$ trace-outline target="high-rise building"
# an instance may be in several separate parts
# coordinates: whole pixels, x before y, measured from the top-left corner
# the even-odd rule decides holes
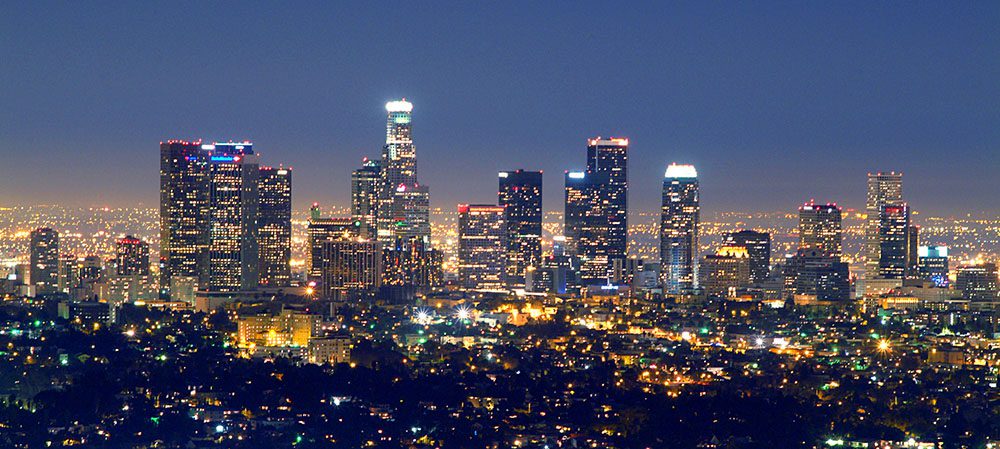
[[[259,286],[259,254],[258,235],[259,179],[260,171],[257,157],[250,142],[218,143],[203,146],[209,153],[208,173],[209,193],[209,230],[208,285],[201,288],[209,292],[228,293],[253,290]]]
[[[542,226],[542,171],[533,171],[515,170],[499,172],[498,205],[506,207],[508,232],[507,245],[507,280],[513,287],[525,287],[525,273],[529,267],[540,268],[542,252],[541,244]]]
[[[564,231],[566,239],[566,249],[568,254],[579,259],[579,280],[582,285],[606,284],[609,280],[611,253],[609,216],[607,212],[607,195],[609,191],[606,187],[611,180],[608,172],[596,172],[570,171],[565,173]]]
[[[922,278],[931,281],[936,287],[947,287],[949,283],[949,269],[948,246],[939,245],[937,246],[920,246],[918,250],[918,261],[919,273]]]
[[[47,227],[43,227],[33,230],[30,234],[30,284],[36,287],[38,293],[55,292],[58,288],[59,282],[59,232]]]
[[[817,204],[809,201],[799,208],[799,248],[819,251],[831,256],[838,257],[842,256],[842,222],[841,209],[835,204]]]
[[[383,256],[381,243],[376,241],[343,239],[329,239],[322,242],[320,269],[321,273],[320,290],[325,298],[342,298],[346,295],[359,294],[366,292],[373,292],[381,286]]]
[[[850,290],[849,267],[847,263],[841,261],[839,256],[835,256],[824,250],[818,249],[802,248],[796,254],[785,261],[784,270],[785,275],[784,296],[793,299],[797,303],[818,303],[844,301],[850,299]]]
[[[259,199],[258,212],[259,267],[260,285],[278,287],[287,286],[291,279],[290,261],[291,257],[291,170],[285,168],[261,167],[258,184]]]
[[[608,173],[608,182],[603,187],[604,192],[602,196],[606,202],[604,213],[607,215],[608,227],[606,246],[606,252],[610,263],[624,260],[627,256],[628,231],[627,227],[628,203],[628,152],[629,140],[625,138],[614,138],[604,139],[600,137],[588,139],[587,156],[587,171],[591,173]]]
[[[351,207],[351,214],[353,219],[361,223],[363,236],[373,240],[376,236],[376,220],[378,208],[379,194],[381,186],[381,166],[379,161],[365,158],[361,167],[352,172],[351,183],[352,188]]]
[[[173,283],[172,277],[193,278],[200,285],[207,284],[208,248],[209,241],[208,222],[209,211],[208,168],[208,155],[203,149],[200,141],[193,142],[172,140],[160,143],[160,288],[168,293]]]
[[[771,240],[770,233],[751,230],[741,230],[736,232],[728,233],[723,237],[724,245],[729,246],[736,246],[745,248],[748,254],[750,275],[750,283],[764,282],[768,277],[770,272]]]
[[[507,235],[506,212],[504,206],[486,205],[459,205],[459,274],[462,285],[467,288],[480,289],[502,289],[505,285],[505,276],[507,265]]]
[[[290,180],[288,171],[282,168],[261,170],[251,142],[235,142],[209,144],[172,140],[161,144],[161,200],[160,204],[161,254],[160,260],[161,286],[168,293],[174,283],[187,287],[194,281],[199,290],[211,293],[232,293],[252,290],[258,287],[262,265],[260,258],[260,224],[268,225],[265,235],[268,273],[273,273],[272,264],[284,256],[285,247],[282,225],[273,225],[284,220],[280,211],[290,205]],[[262,188],[268,200],[263,216],[260,210]],[[261,174],[266,177],[261,185]],[[268,283],[275,279],[269,275]]]
[[[129,235],[117,240],[116,247],[115,274],[121,276],[129,276],[134,275],[147,276],[150,274],[149,253],[149,245],[145,242],[135,237]]]
[[[383,246],[383,286],[406,292],[425,291],[443,284],[443,256],[440,250],[431,248],[429,244],[419,239],[405,242],[401,239],[396,239],[393,245]]]
[[[307,278],[311,281],[320,281],[323,275],[323,267],[325,263],[323,259],[323,244],[330,240],[343,240],[354,241],[361,237],[361,223],[350,218],[318,218],[314,217],[309,222],[307,228],[308,257],[307,264]],[[318,207],[314,206],[317,217],[319,213]]]
[[[902,191],[902,173],[891,172],[887,173],[878,172],[876,173],[868,173],[866,207],[867,217],[866,221],[864,251],[865,270],[867,278],[873,278],[878,275],[880,262],[881,240],[878,235],[881,224],[880,217],[883,207],[887,205],[896,205],[902,203],[903,198]]]
[[[412,103],[404,99],[387,102],[386,142],[382,153],[380,194],[376,216],[377,237],[379,241],[391,243],[399,236],[408,240],[412,237],[426,241],[430,239],[429,212],[429,191],[427,186],[419,184],[417,177],[417,164],[416,153],[412,138]]]
[[[974,301],[996,301],[998,297],[998,276],[997,265],[994,263],[982,263],[980,264],[963,266],[958,269],[956,279],[955,288],[962,293],[964,298]]]
[[[909,242],[910,216],[909,207],[905,204],[894,205],[888,204],[881,207],[879,221],[878,237],[880,246],[879,251],[879,259],[874,278],[883,279],[903,279],[907,273],[909,252],[908,247]]]
[[[739,290],[747,287],[750,283],[750,256],[746,248],[741,246],[723,246],[716,254],[706,255],[701,260],[701,268],[699,272],[701,286],[707,295],[722,297],[734,297]]]
[[[78,285],[77,262],[77,257],[72,254],[64,254],[66,253],[60,255],[58,263],[58,292],[68,293],[70,290]]]
[[[700,205],[699,198],[699,186],[696,168],[692,165],[671,164],[666,170],[663,181],[660,229],[660,256],[661,282],[666,293],[674,294],[691,292],[698,287],[698,268]]]

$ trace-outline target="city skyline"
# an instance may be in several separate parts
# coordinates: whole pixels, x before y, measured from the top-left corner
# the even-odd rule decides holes
[[[0,204],[155,206],[155,141],[171,139],[252,140],[261,155],[296,168],[295,210],[313,203],[349,205],[349,178],[362,159],[380,154],[384,101],[404,97],[413,102],[424,183],[435,187],[431,207],[451,211],[457,203],[492,201],[495,172],[513,167],[550,172],[543,196],[559,199],[561,173],[579,167],[578,154],[591,136],[622,136],[630,139],[630,210],[656,211],[662,170],[672,162],[694,164],[701,175],[705,210],[790,210],[810,198],[863,210],[865,173],[896,170],[907,174],[907,198],[916,211],[952,215],[1000,209],[989,167],[996,166],[1000,94],[991,80],[998,68],[988,57],[1000,47],[990,17],[996,17],[997,5],[969,4],[948,7],[925,4],[904,11],[874,7],[862,18],[844,7],[792,5],[734,16],[705,5],[678,4],[622,12],[594,4],[576,11],[551,11],[552,6],[536,6],[525,18],[509,11],[352,8],[355,20],[343,32],[318,29],[315,21],[345,13],[336,7],[316,8],[314,17],[244,4],[228,13],[258,27],[248,44],[223,36],[165,40],[162,24],[145,31],[138,25],[159,13],[155,7],[101,8],[83,14],[70,6],[37,21],[42,10],[15,4],[4,18],[0,52],[19,62],[3,72],[6,120],[0,121],[0,147],[8,148],[0,175]],[[181,29],[206,27],[221,6],[202,5],[188,13],[164,12]],[[598,34],[572,31],[590,15],[632,25],[625,33]],[[387,23],[413,23],[411,43],[382,37],[376,13],[385,13]],[[52,46],[77,33],[93,33],[104,38],[81,41],[72,53]],[[445,91],[435,69],[455,60],[461,61]],[[215,76],[211,66],[247,65],[240,77]],[[616,75],[588,73],[587,65],[608,59]],[[291,42],[335,42],[330,48],[292,47]],[[497,39],[470,41],[481,29],[496,33]],[[278,24],[299,19],[306,26],[289,31]],[[400,73],[382,70],[395,60],[409,69]],[[908,40],[895,39],[880,27],[887,23]],[[338,63],[346,55],[372,64]],[[416,47],[427,53],[421,61],[408,51]],[[193,78],[184,83],[172,83],[181,72]],[[148,56],[153,47],[170,63]],[[547,211],[558,210],[558,201],[545,201]],[[551,21],[550,27],[535,26],[543,15]],[[673,34],[686,32],[693,38],[677,41]],[[519,18],[528,22],[504,29]]]

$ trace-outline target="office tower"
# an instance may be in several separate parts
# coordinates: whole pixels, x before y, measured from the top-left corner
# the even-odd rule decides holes
[[[907,229],[906,252],[906,267],[905,278],[920,278],[919,265],[919,226],[910,223]]]
[[[168,293],[173,283],[172,277],[195,278],[199,286],[207,282],[208,248],[209,237],[208,226],[209,196],[207,178],[208,155],[202,150],[200,142],[189,142],[177,140],[160,143],[160,287]]]
[[[529,267],[540,267],[542,252],[541,244],[542,226],[542,171],[532,171],[516,170],[499,172],[498,205],[505,207],[507,212],[508,243],[507,256],[508,260],[507,279],[512,287],[525,287],[525,273]]]
[[[998,297],[998,278],[997,265],[994,263],[982,263],[975,265],[963,266],[958,269],[955,286],[956,290],[962,292],[964,298],[974,301],[996,301]]]
[[[363,235],[369,239],[374,239],[376,235],[376,220],[381,182],[381,167],[379,161],[365,158],[361,167],[353,171],[351,179],[352,192],[351,201],[351,214],[353,219],[361,223]]]
[[[78,274],[81,284],[93,284],[101,281],[103,277],[104,265],[100,257],[95,255],[88,255],[78,261]]]
[[[443,256],[440,250],[431,248],[429,244],[419,239],[405,242],[401,239],[396,239],[393,244],[383,247],[383,285],[394,289],[401,288],[405,292],[404,296],[417,291],[425,291],[443,284]]]
[[[320,290],[324,298],[339,299],[365,292],[373,292],[381,286],[383,254],[381,243],[376,241],[360,240],[341,240],[329,239],[322,242],[321,247],[321,275]]]
[[[843,301],[850,299],[850,284],[848,264],[840,261],[840,257],[832,255],[825,250],[804,248],[798,250],[796,254],[786,260],[784,268],[785,277],[784,296],[793,299],[796,304],[810,304]]]
[[[350,218],[311,218],[307,227],[308,252],[307,269],[307,278],[311,281],[320,281],[323,275],[322,267],[324,266],[323,253],[323,243],[330,240],[345,240],[356,241],[361,235],[361,224]],[[314,205],[317,217],[319,214],[318,207]]]
[[[891,279],[904,279],[908,264],[908,249],[910,221],[909,207],[905,204],[899,205],[883,205],[880,212],[878,234],[879,246],[879,259],[875,275],[868,278]]]
[[[149,245],[145,242],[135,237],[129,235],[116,241],[115,274],[121,276],[137,275],[146,276],[150,275],[149,254]]]
[[[404,99],[387,103],[386,143],[383,149],[381,165],[381,183],[376,220],[377,231],[376,235],[379,241],[391,243],[398,237],[421,239],[427,241],[430,237],[429,214],[429,192],[427,186],[420,185],[417,178],[417,166],[416,153],[412,138],[412,104]]]
[[[608,283],[612,246],[610,242],[610,225],[607,211],[608,199],[607,195],[609,191],[606,187],[611,180],[608,172],[589,172],[571,171],[565,173],[565,190],[564,229],[566,240],[566,250],[569,256],[580,258],[579,280],[582,285],[592,285]]]
[[[742,246],[722,246],[716,254],[706,255],[701,260],[701,265],[699,273],[701,286],[707,295],[722,297],[735,297],[740,289],[746,288],[750,283],[750,258],[748,250]]]
[[[606,242],[609,264],[625,259],[627,255],[628,173],[627,169],[629,140],[625,138],[616,138],[604,139],[598,137],[588,140],[587,155],[587,171],[591,173],[608,173],[608,182],[604,186],[603,198],[606,202],[604,213],[608,216],[608,228]]]
[[[661,281],[665,292],[673,294],[690,292],[698,287],[698,283],[699,222],[700,218],[699,187],[696,168],[692,165],[671,164],[666,170],[663,181],[660,229],[660,253]]]
[[[201,289],[214,293],[230,293],[253,290],[259,285],[259,257],[258,234],[259,182],[260,168],[250,142],[235,143],[218,143],[203,146],[209,153],[208,173],[209,195],[209,231],[208,284]]]
[[[873,278],[878,275],[880,259],[881,241],[879,237],[880,217],[883,207],[887,205],[896,205],[902,203],[902,173],[891,172],[887,173],[880,172],[868,174],[866,205],[867,218],[865,232],[865,239],[863,251],[865,263],[865,270],[867,278]]]
[[[478,289],[502,289],[506,283],[504,279],[507,265],[507,235],[506,212],[504,207],[491,205],[459,205],[459,274],[462,285],[467,288]]]
[[[54,292],[58,289],[59,273],[59,232],[47,227],[40,227],[30,233],[30,284],[36,287],[38,293]]]
[[[918,250],[918,261],[919,273],[922,278],[931,281],[936,287],[947,287],[949,283],[949,273],[948,246],[939,245],[937,246],[920,246]]]
[[[61,292],[68,293],[70,289],[78,285],[77,264],[77,257],[72,254],[63,254],[59,256],[58,267],[58,291]]]
[[[841,209],[835,204],[817,204],[810,201],[799,208],[799,248],[804,249],[820,251],[828,255],[838,257],[842,256],[842,222]]]
[[[764,282],[768,278],[770,270],[771,240],[770,233],[751,230],[742,230],[740,231],[726,234],[723,239],[725,246],[738,246],[746,249],[749,259],[750,281],[752,283]]]
[[[284,168],[260,167],[258,189],[259,196],[258,215],[259,267],[260,285],[278,287],[287,286],[291,279],[290,261],[291,257],[291,215],[292,211],[291,196],[291,170]]]

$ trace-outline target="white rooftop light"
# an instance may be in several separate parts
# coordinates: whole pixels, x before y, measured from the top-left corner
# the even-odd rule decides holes
[[[413,107],[412,103],[409,102],[404,99],[404,100],[391,101],[386,103],[386,110],[389,112],[411,112]]]
[[[665,174],[665,178],[697,178],[697,170],[693,165],[672,163],[666,170]]]

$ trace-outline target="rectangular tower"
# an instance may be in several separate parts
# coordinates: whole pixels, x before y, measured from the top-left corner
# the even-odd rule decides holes
[[[506,212],[504,206],[486,205],[459,205],[459,267],[460,281],[464,287],[474,289],[502,289],[505,285],[505,276],[507,264],[507,235]]]
[[[662,283],[665,293],[689,293],[698,287],[698,268],[700,205],[699,198],[699,185],[695,166],[672,164],[666,170],[663,182],[660,228],[660,258]]]
[[[260,285],[276,287],[288,286],[291,278],[290,266],[291,250],[291,215],[292,211],[291,192],[291,170],[285,168],[261,167],[258,182],[259,199],[258,212],[259,268]]]
[[[866,277],[871,278],[878,276],[881,245],[879,235],[880,215],[884,206],[889,205],[896,205],[902,203],[903,198],[902,191],[902,173],[891,172],[887,173],[879,172],[875,173],[868,173],[866,205],[866,212],[867,216],[866,223],[864,249],[863,253],[865,265]]]
[[[174,277],[186,278],[185,283],[190,284],[192,280],[197,285],[207,284],[209,226],[208,153],[202,150],[201,141],[190,142],[179,140],[171,140],[160,144],[160,284],[162,291],[169,293]]]
[[[512,287],[524,287],[526,270],[530,267],[540,268],[542,250],[541,246],[542,226],[542,171],[535,171],[516,170],[499,172],[498,204],[505,207],[507,212],[508,240],[508,255],[507,279]]]

